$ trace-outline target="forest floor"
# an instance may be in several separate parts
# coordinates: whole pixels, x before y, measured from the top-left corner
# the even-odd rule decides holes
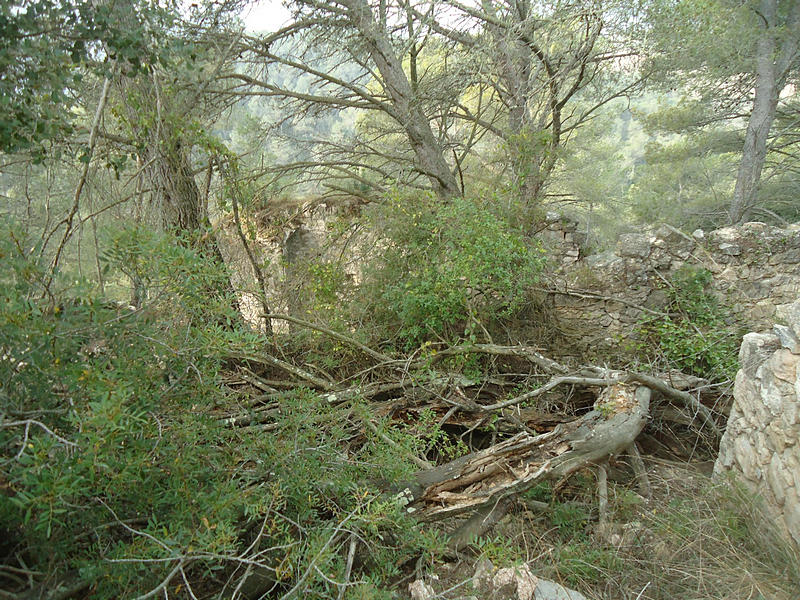
[[[589,600],[625,598],[659,600],[689,599],[720,600],[797,600],[800,587],[800,561],[776,533],[769,518],[745,490],[711,479],[709,461],[687,462],[645,456],[651,496],[643,496],[623,459],[610,467],[609,474],[616,481],[609,486],[609,524],[603,528],[598,522],[595,473],[585,469],[560,486],[539,486],[523,496],[487,537],[480,537],[468,551],[425,574],[411,574],[399,584],[403,587],[419,575],[436,594],[434,598],[455,599],[482,597],[476,589],[476,572],[487,559],[495,569],[526,566],[536,576],[581,592]]]
[[[702,389],[702,380],[674,373],[656,377],[590,367],[567,367],[528,347],[484,344],[449,347],[436,355],[404,361],[398,375],[357,386],[359,395],[372,398],[371,412],[378,421],[363,423],[376,434],[387,423],[430,442],[430,452],[421,454],[409,502],[418,512],[418,527],[445,530],[451,551],[429,563],[407,564],[394,583],[394,592],[414,600],[524,597],[486,594],[475,586],[477,570],[489,560],[494,570],[526,567],[533,575],[581,592],[589,600],[631,599],[640,600],[796,600],[800,582],[800,559],[780,536],[756,497],[732,481],[712,477],[718,434],[731,397],[703,392],[692,406],[684,403],[687,385]],[[477,382],[439,367],[447,355],[491,358],[493,376]],[[653,400],[644,408],[647,424],[631,428],[629,414],[637,412],[617,392],[641,388],[649,384]],[[352,390],[339,384],[324,395],[330,403],[347,403]],[[515,395],[509,391],[533,376],[540,377],[533,391]],[[607,429],[615,439],[601,448],[600,459],[591,454]],[[427,585],[429,596],[420,596],[408,587],[421,581]],[[572,455],[572,465],[559,472],[558,459]],[[295,371],[308,385],[330,385]],[[473,507],[488,526],[476,528]],[[288,364],[263,366],[287,372]],[[441,453],[460,449],[457,459]],[[379,367],[391,373],[390,362],[382,361]],[[525,374],[505,381],[502,374]],[[247,380],[257,383],[260,377],[253,373]],[[592,432],[582,439],[579,433],[586,428]],[[391,490],[403,489],[394,481]]]

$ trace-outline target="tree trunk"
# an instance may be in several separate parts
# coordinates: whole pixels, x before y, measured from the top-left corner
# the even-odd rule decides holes
[[[512,185],[522,206],[529,209],[535,205],[541,196],[546,182],[555,166],[562,135],[562,111],[565,105],[586,82],[586,67],[601,29],[601,21],[593,14],[580,16],[584,34],[573,55],[565,58],[542,44],[531,30],[530,16],[534,10],[531,0],[523,0],[513,3],[513,9],[500,17],[492,0],[482,0],[481,7],[485,15],[486,27],[494,44],[500,92],[509,108],[508,143],[511,156]],[[538,119],[531,114],[532,102],[538,113]]]
[[[202,225],[202,216],[201,195],[186,155],[177,141],[165,140],[161,142],[162,148],[156,149],[149,172],[153,191],[160,206],[164,229],[188,232],[196,232]]]
[[[595,404],[595,410],[576,420],[559,425],[551,432],[535,436],[522,433],[484,450],[467,455],[430,470],[419,472],[403,493],[414,509],[426,518],[437,518],[489,506],[507,497],[524,492],[543,480],[564,477],[587,465],[603,461],[610,455],[620,453],[631,445],[644,427],[649,413],[650,389],[644,386],[635,387],[625,384],[615,384],[605,389]]]
[[[427,117],[421,109],[401,62],[384,32],[378,25],[366,0],[343,0],[342,4],[348,8],[350,18],[364,41],[368,51],[382,77],[392,101],[392,115],[401,125],[405,131],[416,158],[416,166],[429,180],[435,193],[441,199],[446,200],[460,196],[460,190],[455,176],[444,158],[444,149],[434,135]]]
[[[776,112],[779,90],[777,85],[774,60],[776,47],[773,29],[776,15],[776,0],[761,0],[761,15],[766,23],[757,43],[756,68],[756,81],[754,102],[747,128],[742,156],[738,171],[733,197],[730,208],[730,219],[732,224],[737,224],[743,220],[756,201],[758,185],[766,156],[768,134]]]
[[[759,183],[766,157],[769,133],[776,114],[778,101],[789,71],[795,62],[798,44],[798,23],[800,19],[800,2],[794,0],[792,10],[785,27],[779,27],[777,0],[761,0],[759,12],[764,28],[757,42],[756,55],[756,81],[753,108],[748,122],[742,156],[738,171],[733,197],[729,210],[731,224],[738,224],[744,220],[757,201]],[[778,48],[778,39],[783,40]]]
[[[187,153],[183,148],[181,142],[173,139],[165,139],[152,143],[156,148],[146,162],[151,162],[148,173],[152,189],[161,212],[162,222],[165,229],[180,233],[197,234],[210,227],[205,211],[204,201],[193,172]],[[217,264],[224,265],[224,258],[214,235],[210,231],[198,239],[199,249],[206,252]],[[178,135],[168,131],[167,136]]]

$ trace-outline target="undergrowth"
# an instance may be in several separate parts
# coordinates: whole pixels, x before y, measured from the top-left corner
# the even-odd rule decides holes
[[[640,328],[641,335],[647,342],[641,345],[640,350],[648,351],[651,341],[655,343],[670,367],[714,381],[733,380],[738,366],[738,346],[740,337],[730,323],[728,312],[713,293],[707,289],[713,277],[707,269],[685,266],[674,273],[666,291],[669,298],[668,315],[646,320]]]
[[[386,581],[397,576],[403,561],[436,554],[441,545],[436,533],[408,527],[402,507],[371,484],[387,473],[409,472],[405,456],[377,435],[354,444],[347,406],[332,406],[315,392],[299,388],[287,391],[280,400],[280,418],[268,432],[261,427],[231,427],[222,419],[232,413],[253,413],[258,407],[226,385],[232,356],[258,353],[264,340],[243,326],[228,292],[227,273],[194,248],[194,241],[137,230],[121,232],[105,256],[107,277],[137,278],[140,307],[132,309],[109,301],[69,276],[58,276],[45,288],[48,266],[23,250],[12,229],[0,237],[0,258],[10,269],[0,274],[0,519],[0,563],[3,588],[26,587],[13,568],[43,574],[48,591],[76,587],[85,598],[137,597],[154,591],[184,597],[213,590],[229,598],[239,583],[258,596],[268,590],[310,597],[336,596],[347,569],[348,546],[354,539],[362,555],[349,575],[353,597],[380,598]]]
[[[397,344],[407,350],[428,341],[476,340],[488,324],[517,313],[528,302],[528,291],[537,280],[545,262],[543,250],[495,213],[491,202],[474,199],[455,199],[443,205],[422,194],[411,197],[392,196],[368,214],[368,220],[372,230],[381,232],[380,241],[381,250],[367,266],[361,292],[361,302],[377,321],[394,333]]]
[[[655,464],[648,470],[654,496],[648,501],[623,484],[610,484],[609,492],[610,531],[598,530],[594,478],[588,473],[584,480],[559,489],[543,482],[522,497],[517,511],[502,522],[491,536],[476,540],[473,546],[479,558],[488,558],[498,567],[527,562],[534,573],[581,591],[591,600],[615,600],[621,598],[644,600],[795,600],[800,586],[800,555],[779,533],[771,513],[767,512],[761,499],[732,479],[712,480],[687,466]],[[548,508],[542,510],[540,502],[547,502]],[[528,509],[527,499],[535,501]]]

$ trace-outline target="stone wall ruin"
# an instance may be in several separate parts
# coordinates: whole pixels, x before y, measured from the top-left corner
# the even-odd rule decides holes
[[[786,312],[788,325],[775,325],[772,332],[746,334],[742,343],[740,353],[740,369],[737,374],[734,391],[734,401],[714,469],[715,473],[733,472],[749,487],[765,499],[767,507],[775,514],[778,525],[800,549],[800,300],[791,305]]]
[[[583,257],[574,231],[564,231],[561,222],[549,226],[545,236],[560,254],[562,266],[552,285],[552,301],[560,317],[586,333],[587,343],[603,345],[614,344],[632,333],[642,318],[665,309],[669,300],[666,291],[675,273],[685,265],[707,269],[713,276],[711,290],[729,310],[735,323],[747,331],[764,331],[770,329],[774,320],[784,318],[788,306],[800,296],[800,224],[779,228],[756,222],[717,230],[707,233],[697,230],[690,236],[666,224],[647,232],[622,234],[614,250]]]
[[[669,300],[667,290],[673,275],[686,265],[706,269],[713,275],[710,287],[743,330],[759,332],[745,335],[740,352],[740,369],[735,382],[735,399],[714,472],[734,472],[755,491],[762,495],[787,535],[800,545],[800,352],[800,223],[783,229],[756,222],[707,232],[696,230],[691,236],[665,224],[648,231],[621,235],[614,250],[583,257],[583,236],[576,224],[557,215],[549,215],[547,226],[541,235],[558,264],[558,271],[549,283],[550,297],[560,320],[571,323],[573,329],[581,331],[584,341],[600,351],[634,334],[643,317],[656,316],[666,310]],[[279,237],[257,239],[253,242],[272,269],[271,290],[280,298],[279,288],[287,286],[294,258],[312,256],[325,248],[329,222],[338,218],[335,212],[322,207],[305,214]],[[249,268],[235,242],[226,246],[226,259]],[[239,287],[247,290],[252,275],[242,271]],[[286,304],[277,304],[277,311],[290,311]],[[350,264],[356,277],[359,265]],[[772,325],[781,319],[786,325]]]
[[[706,233],[699,229],[690,236],[665,224],[648,232],[621,234],[615,250],[580,258],[579,240],[569,222],[552,221],[545,235],[559,252],[561,268],[551,295],[559,316],[587,333],[587,343],[608,347],[634,334],[642,318],[666,310],[669,299],[666,291],[675,273],[686,265],[706,269],[713,275],[709,288],[730,312],[731,318],[743,330],[759,332],[745,334],[741,347],[732,408],[714,469],[716,474],[732,472],[763,500],[782,532],[800,548],[800,300],[800,224],[781,228],[751,222]]]

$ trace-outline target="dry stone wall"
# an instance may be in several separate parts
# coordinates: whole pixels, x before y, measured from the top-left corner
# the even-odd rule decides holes
[[[740,351],[740,369],[737,374],[734,391],[734,401],[715,467],[716,474],[732,471],[754,491],[763,497],[769,509],[775,513],[779,526],[800,549],[800,300],[789,306],[786,311],[788,325],[776,325],[770,333],[750,333],[745,336]]]
[[[698,229],[691,236],[665,224],[648,232],[621,234],[615,250],[581,258],[574,231],[562,231],[560,222],[552,223],[545,236],[553,242],[563,258],[561,270],[554,283],[553,301],[559,315],[587,333],[592,343],[605,342],[615,343],[629,334],[643,316],[664,310],[668,302],[667,289],[674,273],[687,264],[707,269],[713,274],[712,290],[727,307],[738,324],[749,331],[767,331],[775,319],[785,318],[786,308],[800,296],[800,224],[779,228],[760,223],[748,223],[738,227],[729,227],[706,233]]]
[[[644,232],[621,234],[615,250],[584,256],[585,235],[576,222],[551,212],[542,236],[560,267],[551,287],[559,290],[551,295],[558,315],[583,333],[586,343],[601,349],[628,336],[644,316],[664,309],[668,301],[666,289],[674,273],[686,264],[707,268],[713,275],[713,289],[745,330],[766,331],[775,319],[782,317],[785,307],[800,295],[800,224],[778,229],[759,222],[707,232],[697,230],[691,236],[665,224]],[[342,210],[322,205],[310,210],[297,211],[289,224],[277,232],[264,230],[251,242],[269,274],[270,291],[275,311],[284,312],[290,303],[282,297],[290,292],[294,259],[319,253],[330,244],[330,224],[341,217]],[[226,261],[236,267],[237,288],[245,290],[256,289],[255,279],[232,225],[228,224],[220,241]],[[248,317],[257,322],[258,305],[252,293],[244,292],[241,301]],[[351,261],[346,268],[354,279],[358,279],[359,265]],[[358,244],[348,240],[348,255]],[[336,256],[341,256],[343,249],[335,245]]]

